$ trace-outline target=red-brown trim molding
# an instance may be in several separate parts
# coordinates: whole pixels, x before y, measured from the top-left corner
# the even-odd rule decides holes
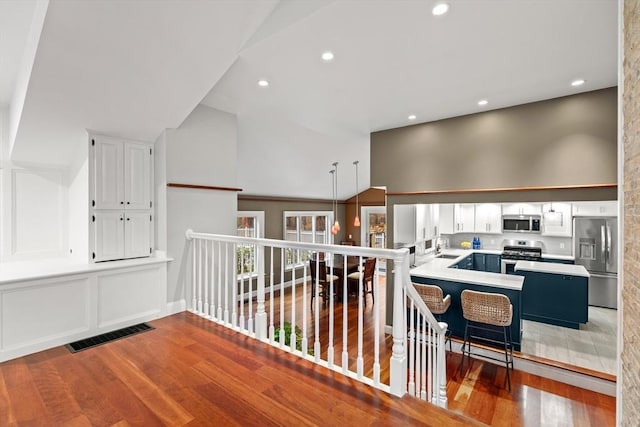
[[[617,183],[613,183],[609,184],[600,184],[578,185],[554,186],[523,187],[505,188],[483,189],[444,190],[433,190],[404,192],[386,192],[387,196],[404,196],[419,195],[442,194],[482,193],[497,192],[529,191],[552,190],[590,189],[617,188]]]
[[[240,188],[229,187],[211,186],[197,185],[189,184],[171,183],[167,183],[167,187],[181,188],[200,189],[207,190],[228,191],[239,192],[244,191]]]

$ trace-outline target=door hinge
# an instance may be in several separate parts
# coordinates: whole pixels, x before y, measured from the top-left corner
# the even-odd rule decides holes
[[[152,249],[150,246],[150,254],[152,254]]]
[[[95,200],[92,200],[92,207],[95,207]]]
[[[150,201],[150,208],[152,208],[152,201]]]
[[[92,222],[95,222],[95,215],[92,215]]]
[[[95,146],[95,141],[93,138],[91,141],[91,145],[94,146]]]
[[[95,259],[96,255],[95,256],[95,252],[92,252],[92,259]]]
[[[150,155],[152,155],[152,150],[150,147]]]

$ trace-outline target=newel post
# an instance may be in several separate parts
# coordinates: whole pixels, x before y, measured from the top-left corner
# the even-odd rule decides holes
[[[267,340],[267,314],[265,310],[265,251],[263,245],[256,245],[257,275],[257,305],[255,319],[255,328],[256,338],[262,340]]]
[[[406,350],[405,346],[406,324],[404,320],[405,316],[405,302],[403,284],[404,281],[403,276],[409,273],[406,268],[408,257],[408,249],[402,249],[403,253],[402,257],[394,257],[394,266],[393,297],[393,314],[392,335],[393,339],[392,354],[390,361],[390,393],[401,398],[406,392],[406,381],[407,377],[406,362]]]

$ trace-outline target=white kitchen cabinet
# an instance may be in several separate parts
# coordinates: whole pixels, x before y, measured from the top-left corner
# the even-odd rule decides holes
[[[455,209],[453,204],[439,204],[439,219],[438,223],[439,229],[440,234],[454,234],[455,230],[455,217],[454,213]]]
[[[502,230],[502,207],[500,204],[488,203],[483,204],[475,204],[475,233],[496,234],[501,234]]]
[[[404,244],[413,244],[416,240],[416,205],[394,205],[394,245]]]
[[[502,211],[503,215],[541,215],[542,207],[540,203],[513,203],[509,204],[502,204]]]
[[[153,167],[152,144],[124,140],[98,135],[90,135],[90,184],[89,189],[91,222],[89,235],[90,257],[94,262],[149,256],[153,246],[153,202],[152,198]]]
[[[593,202],[576,202],[572,203],[572,212],[573,216],[618,216],[618,201],[595,201]]]
[[[437,204],[419,204],[415,205],[416,223],[416,241],[430,240],[438,236],[438,214],[439,212]]]
[[[542,226],[541,235],[546,236],[551,236],[572,237],[572,207],[570,203],[557,203],[544,203],[542,209],[543,213],[542,218]]]
[[[433,239],[439,236],[439,204],[431,204],[427,205],[430,210],[430,217],[429,215],[430,222],[427,226],[426,240]]]
[[[475,228],[475,204],[457,204],[454,206],[455,226],[455,233],[470,233],[474,232]]]

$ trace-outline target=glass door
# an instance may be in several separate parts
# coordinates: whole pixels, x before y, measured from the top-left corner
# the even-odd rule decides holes
[[[386,248],[386,207],[382,206],[362,206],[362,210],[361,214],[362,220],[361,233],[361,239],[362,245],[367,247],[382,248]]]

